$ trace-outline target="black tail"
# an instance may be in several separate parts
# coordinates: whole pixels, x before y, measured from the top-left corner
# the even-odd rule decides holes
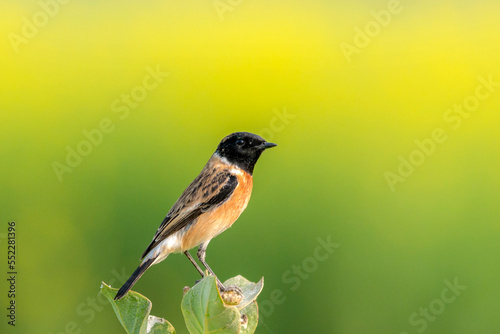
[[[122,287],[120,288],[115,297],[114,300],[119,300],[128,292],[144,273],[153,263],[155,259],[148,259],[148,260],[141,264],[135,271]]]

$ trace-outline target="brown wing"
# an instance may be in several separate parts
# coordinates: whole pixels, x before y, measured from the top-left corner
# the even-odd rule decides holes
[[[173,206],[159,227],[152,241],[141,257],[144,258],[149,252],[166,238],[176,232],[194,222],[203,213],[222,204],[231,196],[238,184],[237,177],[229,172],[229,170],[218,171],[215,169],[209,171],[206,167],[200,174],[187,188]]]

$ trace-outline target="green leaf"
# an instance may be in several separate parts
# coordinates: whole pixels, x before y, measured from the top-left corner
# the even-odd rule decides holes
[[[175,330],[171,324],[164,319],[158,318],[150,315],[152,304],[150,300],[137,292],[131,291],[120,300],[115,302],[114,298],[118,289],[112,288],[102,281],[101,292],[108,300],[112,306],[120,322],[128,334],[175,334]]]
[[[251,282],[239,274],[238,276],[229,279],[223,283],[225,287],[232,285],[238,286],[242,290],[244,298],[236,307],[240,310],[244,309],[251,303],[256,300],[258,296],[261,292],[263,288],[264,282],[263,276],[260,281],[256,283]]]
[[[174,328],[169,322],[162,318],[160,318],[153,316],[149,316],[148,319],[148,329],[147,333],[150,334],[175,334],[175,330]]]
[[[235,306],[226,306],[223,302],[219,293],[215,277],[211,276],[206,276],[197,284],[184,295],[182,302],[182,310],[187,328],[191,334],[238,334],[240,331],[240,313]]]
[[[242,324],[240,334],[253,334],[255,331],[258,325],[259,316],[258,311],[258,306],[256,301],[253,301],[247,306],[242,310],[240,312],[243,318],[244,317],[246,316],[246,323]]]
[[[240,311],[242,317],[242,321],[240,334],[250,334],[254,333],[258,325],[259,316],[258,315],[258,306],[256,300],[263,288],[264,282],[263,276],[260,281],[256,283],[251,282],[239,274],[238,276],[231,278],[224,282],[224,286],[234,285],[238,286],[243,292],[243,300],[236,306]]]

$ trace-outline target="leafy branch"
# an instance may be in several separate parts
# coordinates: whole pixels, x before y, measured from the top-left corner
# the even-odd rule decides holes
[[[211,276],[206,276],[191,289],[187,289],[182,300],[181,308],[189,334],[251,334],[255,332],[258,322],[258,306],[256,300],[263,288],[263,278],[257,283],[250,282],[240,275],[223,282],[225,286],[233,285],[239,287],[244,295],[240,295],[231,290],[220,294],[215,277]],[[175,328],[165,319],[150,315],[152,305],[151,301],[144,296],[131,290],[125,297],[118,301],[114,300],[117,290],[109,286],[103,282],[101,286],[101,293],[108,299],[125,331],[130,334],[175,334]]]

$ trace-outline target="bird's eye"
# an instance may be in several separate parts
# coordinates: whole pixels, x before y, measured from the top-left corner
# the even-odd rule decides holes
[[[236,145],[239,146],[243,146],[245,142],[243,141],[245,140],[239,139],[236,141]]]

